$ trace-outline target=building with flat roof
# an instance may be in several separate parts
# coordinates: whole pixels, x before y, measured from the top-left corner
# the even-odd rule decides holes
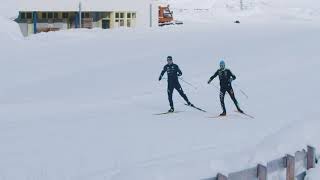
[[[61,0],[50,1],[36,0],[28,0],[20,3],[19,8],[19,15],[16,21],[19,25],[23,35],[26,36],[42,32],[55,31],[76,28],[95,28],[110,29],[122,27],[135,28],[149,28],[158,26],[158,7],[153,0],[141,0],[137,1],[129,0],[84,0],[80,2],[77,0],[67,0],[69,1]]]

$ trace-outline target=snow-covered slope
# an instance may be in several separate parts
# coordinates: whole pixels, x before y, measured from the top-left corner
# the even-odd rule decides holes
[[[258,6],[263,6],[261,5],[270,6],[281,8],[320,8],[320,4],[319,1],[315,0],[303,0],[305,1],[297,0],[242,0],[243,5]],[[176,7],[179,8],[205,8],[220,7],[235,6],[239,7],[240,5],[241,0],[160,0],[161,2],[165,2],[171,4]]]
[[[1,86],[0,100],[1,104],[0,113],[0,174],[3,179],[17,180],[32,179],[66,179],[155,180],[199,179],[214,176],[219,170],[225,173],[252,166],[259,162],[264,162],[302,148],[309,144],[319,147],[319,118],[318,103],[320,86],[318,84],[319,70],[318,43],[320,26],[311,22],[297,21],[266,22],[252,21],[240,25],[222,21],[208,24],[195,23],[177,27],[169,27],[147,31],[123,30],[114,31],[90,30],[78,30],[39,34],[19,41],[7,40],[1,42],[0,78]],[[158,83],[157,78],[164,64],[167,55],[172,55],[184,73],[183,78],[197,87],[195,89],[181,82],[184,89],[192,102],[206,109],[210,113],[202,113],[184,106],[179,94],[174,94],[176,109],[184,112],[163,116],[152,115],[168,110],[168,106],[165,80]],[[228,96],[225,98],[230,117],[221,119],[209,119],[208,117],[220,113],[219,92],[215,87],[205,84],[217,68],[217,64],[220,58],[225,58],[228,66],[238,77],[234,84],[236,94],[243,109],[255,116],[255,120],[233,113],[234,108]],[[248,100],[241,94],[240,88],[250,96]]]
[[[320,169],[319,165],[314,169],[309,170],[309,171],[305,179],[306,180],[316,180],[320,179]]]
[[[277,16],[284,14],[303,16],[320,16],[320,1],[316,0],[255,0],[243,0],[244,9],[252,11],[251,15],[261,14],[262,12],[268,15],[273,14]],[[240,0],[154,0],[157,2],[170,4],[173,7],[177,9],[208,9],[214,12],[214,16],[225,16],[233,12],[239,12],[240,6]],[[10,17],[17,17],[19,9],[23,9],[25,7],[33,7],[32,3],[36,2],[37,0],[33,1],[11,0],[3,0],[2,3],[6,6],[0,6],[0,16]],[[65,1],[67,7],[73,7],[75,2],[74,0]],[[96,6],[98,1],[95,2],[90,5],[90,1],[83,1],[89,5]],[[38,7],[40,5],[35,4],[34,7]]]
[[[1,179],[20,180],[36,179],[57,180],[106,180],[173,180],[182,179],[191,180],[215,176],[218,171],[225,173],[242,169],[277,158],[303,148],[308,144],[314,145],[319,149],[320,126],[318,104],[320,87],[318,81],[320,67],[318,49],[320,26],[318,16],[313,14],[307,20],[301,20],[300,14],[282,15],[291,12],[285,11],[278,20],[273,14],[265,14],[252,16],[227,10],[220,14],[229,17],[213,19],[205,13],[189,15],[184,26],[168,27],[146,31],[121,29],[113,31],[93,30],[74,30],[40,34],[26,38],[21,38],[18,26],[7,18],[0,17],[0,45],[1,49],[0,68],[0,145],[0,175]],[[176,92],[174,95],[176,109],[184,112],[163,116],[152,115],[168,110],[168,106],[165,81],[157,82],[158,76],[166,60],[166,55],[172,55],[184,73],[183,78],[197,87],[196,89],[181,81],[182,86],[192,102],[209,111],[203,113],[185,106]],[[219,92],[214,86],[205,84],[214,72],[221,57],[225,59],[228,67],[238,76],[234,83],[235,93],[243,109],[255,116],[254,120],[235,113],[230,99],[226,95],[226,103],[230,116],[222,119],[211,119],[207,117],[220,114]],[[11,17],[10,12],[14,12],[16,0],[7,1],[8,8],[0,7],[4,17]],[[229,23],[236,17],[241,17],[242,24]],[[281,9],[266,5],[270,9],[279,13]],[[245,97],[240,90],[245,91],[249,98]],[[315,6],[305,5],[304,10]],[[219,85],[216,79],[213,84]]]
[[[294,22],[299,21],[312,21],[315,23],[320,23],[320,1],[314,0],[298,1],[300,0],[243,0],[243,7],[241,11],[239,0],[160,0],[160,2],[170,4],[174,12],[175,19],[182,21],[185,23],[210,23],[222,20],[223,21],[228,21],[232,22],[239,19],[241,22],[252,21],[252,20],[273,22],[278,21],[290,21]]]
[[[15,40],[22,40],[22,35],[20,30],[18,24],[11,20],[7,18],[0,16],[0,22],[1,26],[0,31],[0,40],[2,43],[0,44],[0,48],[1,47],[9,44],[6,43]]]

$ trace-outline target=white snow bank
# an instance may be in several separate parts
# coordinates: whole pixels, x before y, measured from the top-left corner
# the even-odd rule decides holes
[[[0,43],[0,47],[3,46],[10,44],[12,43],[8,43],[8,40],[21,40],[22,38],[22,34],[21,32],[18,24],[12,20],[5,17],[0,16],[0,39],[2,42]]]
[[[303,148],[308,144],[318,146],[316,140],[320,136],[317,131],[319,112],[318,108],[319,90],[318,79],[319,62],[318,58],[319,26],[307,22],[283,23],[258,23],[249,22],[238,25],[226,22],[206,24],[187,24],[183,26],[168,27],[147,31],[129,30],[105,31],[96,29],[92,30],[74,30],[40,34],[28,37],[23,41],[1,41],[5,44],[12,44],[15,48],[4,47],[0,64],[1,99],[0,118],[0,142],[3,146],[0,150],[0,175],[6,179],[14,180],[35,179],[65,179],[156,180],[199,179],[215,176],[218,171],[225,173],[236,171],[253,166],[258,162],[265,162]],[[156,116],[152,114],[167,111],[168,106],[165,81],[156,81],[168,55],[172,55],[184,73],[182,77],[199,88],[195,89],[181,82],[182,86],[192,102],[209,111],[208,115],[186,107],[177,93],[174,94],[176,109],[184,112],[167,116]],[[257,118],[253,120],[234,113],[234,106],[227,95],[225,100],[231,117],[217,120],[207,118],[220,113],[219,91],[205,83],[215,71],[220,58],[225,58],[227,65],[237,76],[235,92],[242,107]],[[250,96],[247,100],[239,91],[239,86]]]
[[[227,18],[231,17],[235,19],[236,18],[254,17],[263,21],[267,17],[275,19],[291,20],[295,20],[297,19],[307,21],[315,19],[320,20],[320,3],[316,0],[298,1],[284,0],[280,1],[276,0],[243,0],[243,11],[240,10],[240,0],[174,0],[170,0],[167,2],[180,11],[176,11],[175,15],[181,20],[187,21],[191,19],[197,19],[197,21],[203,21],[203,19],[209,19],[212,21],[216,20],[216,18]],[[200,10],[208,12],[199,12]],[[203,14],[199,16],[199,13]]]
[[[264,138],[260,143],[256,145],[256,147],[254,151],[250,153],[250,162],[254,164],[261,163],[265,164],[269,161],[275,159],[280,158],[279,155],[283,155],[288,154],[294,155],[295,152],[299,150],[306,149],[307,145],[310,145],[320,149],[320,143],[318,137],[320,137],[320,133],[318,130],[320,126],[320,121],[317,119],[311,120],[313,119],[305,119],[304,121],[300,121],[292,122],[286,126],[278,130]],[[264,159],[265,161],[260,161]]]
[[[320,178],[320,166],[319,164],[315,167],[317,168],[311,169],[307,172],[307,177],[306,175],[305,180],[319,180]]]
[[[297,0],[242,0],[243,6],[246,8],[259,7],[268,6],[276,8],[285,8],[283,9],[290,8],[320,8],[320,4],[318,0],[303,0],[305,1]],[[240,0],[164,0],[161,2],[165,2],[168,3],[177,8],[195,8],[193,9],[200,8],[208,9],[213,8],[221,8],[232,7],[236,8],[236,7],[240,8]]]

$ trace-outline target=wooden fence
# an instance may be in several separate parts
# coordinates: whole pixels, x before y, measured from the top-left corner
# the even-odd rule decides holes
[[[203,179],[204,180],[269,180],[267,179],[274,180],[284,179],[289,180],[303,180],[306,175],[306,171],[310,169],[315,167],[316,159],[315,148],[308,145],[307,150],[297,151],[294,156],[292,155],[287,155],[283,157],[269,162],[265,165],[260,164],[255,167],[247,169],[237,172],[231,173],[227,176],[220,173],[215,177],[211,178]]]

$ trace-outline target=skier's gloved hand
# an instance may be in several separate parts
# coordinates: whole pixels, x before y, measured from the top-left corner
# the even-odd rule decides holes
[[[208,84],[212,83],[211,82],[211,79],[209,79]]]
[[[162,76],[160,76],[159,79],[160,82],[162,80]]]
[[[180,73],[176,74],[179,76],[182,76],[182,74]]]

